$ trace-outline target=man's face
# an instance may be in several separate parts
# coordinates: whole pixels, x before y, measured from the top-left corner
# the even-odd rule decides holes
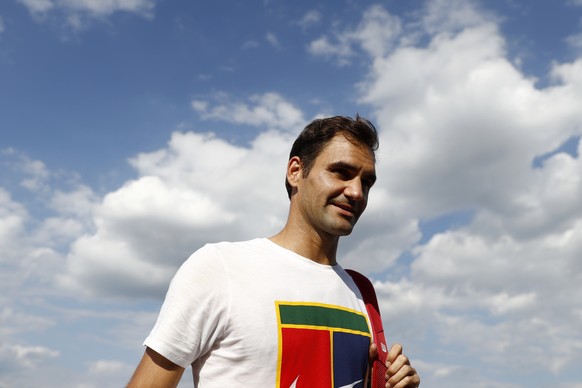
[[[302,174],[297,183],[297,198],[302,218],[307,224],[318,232],[333,236],[341,236],[350,234],[354,226],[366,207],[369,191],[376,179],[375,170],[375,159],[373,154],[366,146],[352,143],[342,135],[336,135],[324,148],[316,158],[308,175]]]

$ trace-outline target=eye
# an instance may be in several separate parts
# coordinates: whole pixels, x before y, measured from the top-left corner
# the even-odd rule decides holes
[[[362,185],[368,190],[374,185],[375,181],[375,179],[369,178],[363,178],[362,181]]]
[[[343,180],[347,180],[351,179],[351,173],[348,169],[342,168],[336,168],[332,170],[333,173]]]

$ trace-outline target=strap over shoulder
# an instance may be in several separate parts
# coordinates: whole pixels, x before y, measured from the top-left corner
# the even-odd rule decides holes
[[[374,287],[367,277],[356,271],[347,269],[346,271],[352,278],[358,287],[361,293],[369,316],[374,342],[377,346],[378,350],[378,358],[373,362],[371,376],[371,388],[385,387],[386,381],[385,375],[387,370],[386,365],[386,360],[388,351],[385,338],[383,326],[377,299]]]

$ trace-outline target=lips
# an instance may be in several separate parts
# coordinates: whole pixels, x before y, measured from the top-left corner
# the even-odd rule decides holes
[[[341,210],[341,213],[347,216],[352,217],[354,216],[356,211],[353,206],[349,205],[351,204],[341,203],[333,203],[333,205]]]

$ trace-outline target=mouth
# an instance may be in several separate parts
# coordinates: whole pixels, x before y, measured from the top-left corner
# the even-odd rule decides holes
[[[333,203],[334,206],[339,209],[340,214],[344,216],[349,217],[351,218],[355,216],[356,211],[353,206],[343,203]]]

